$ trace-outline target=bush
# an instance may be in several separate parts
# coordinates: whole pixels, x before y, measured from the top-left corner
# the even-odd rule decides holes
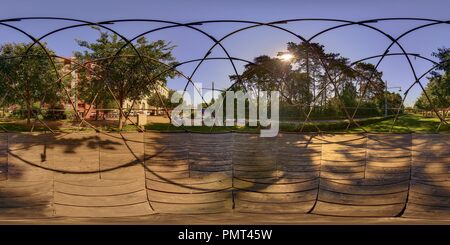
[[[66,119],[72,120],[75,119],[76,116],[74,111],[72,110],[68,110],[64,111],[65,120]]]
[[[44,119],[47,120],[62,120],[67,118],[64,110],[62,109],[64,108],[50,108],[45,112],[43,113]]]

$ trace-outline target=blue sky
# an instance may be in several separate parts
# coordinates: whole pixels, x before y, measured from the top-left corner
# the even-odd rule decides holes
[[[416,17],[446,20],[450,19],[450,1],[425,0],[355,1],[351,0],[335,1],[313,0],[283,1],[247,0],[208,1],[204,0],[184,1],[167,0],[89,1],[84,0],[68,1],[44,0],[40,1],[22,0],[2,0],[0,11],[0,19],[37,16],[65,17],[95,21],[129,18],[155,19],[182,22],[225,19],[230,20],[245,20],[267,22],[285,19],[308,18],[331,18],[351,20],[361,20],[375,18],[398,17]],[[328,51],[340,53],[354,61],[369,56],[381,54],[390,42],[387,38],[372,30],[359,26],[354,26],[327,33],[315,40],[325,45]],[[223,44],[232,56],[250,60],[259,55],[264,54],[274,56],[280,51],[285,51],[287,41],[300,41],[291,35],[266,27],[258,27],[235,35],[225,40]],[[165,39],[177,46],[174,53],[179,61],[201,58],[213,44],[212,40],[195,31],[184,28],[172,28],[146,36],[151,40]],[[404,38],[400,42],[408,52],[430,57],[431,52],[442,46],[450,47],[450,25],[440,25],[421,30]],[[51,49],[55,50],[59,55],[68,56],[75,50],[80,50],[73,39],[95,40],[97,33],[86,27],[62,32],[45,39]],[[197,82],[201,82],[208,88],[213,80],[218,88],[224,88],[230,85],[228,75],[235,73],[228,61],[207,61],[192,79]],[[380,67],[389,83],[389,87],[401,86],[404,90],[414,81],[412,73],[404,57],[387,57]],[[36,37],[57,28],[74,23],[62,21],[23,21],[9,23],[25,30]],[[299,22],[280,25],[302,36],[307,37],[337,23],[325,22]],[[162,24],[143,22],[109,25],[129,39],[148,30],[163,26]],[[426,22],[389,21],[370,24],[396,37],[407,30]],[[212,23],[196,27],[209,33],[218,39],[230,32],[249,25],[236,23]],[[0,43],[28,41],[23,35],[0,26]],[[431,68],[431,63],[413,59],[413,65],[419,75]],[[181,89],[187,80],[178,78],[168,82],[170,88]],[[411,106],[421,89],[415,85],[407,99],[407,104]],[[183,73],[190,75],[196,63],[179,67]],[[215,47],[210,57],[224,57],[224,52]],[[242,72],[244,63],[236,62],[238,72]],[[399,47],[392,47],[389,52],[400,52]],[[378,60],[370,60],[373,64]]]

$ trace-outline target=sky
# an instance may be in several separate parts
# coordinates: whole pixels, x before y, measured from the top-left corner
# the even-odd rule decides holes
[[[148,0],[121,0],[88,0],[67,1],[47,0],[36,1],[28,0],[1,0],[0,19],[27,17],[60,17],[80,19],[94,22],[119,19],[149,19],[170,21],[180,23],[215,20],[243,20],[259,22],[269,22],[288,19],[317,18],[339,19],[357,21],[376,18],[405,17],[427,18],[441,20],[450,20],[450,1],[442,0],[387,0],[367,1],[345,0],[337,1],[315,0],[280,0],[276,1],[258,0],[229,0],[225,1],[205,0]],[[319,36],[313,40],[322,43],[328,52],[335,52],[354,61],[367,57],[382,54],[390,43],[389,39],[378,32],[362,26],[352,26],[339,29]],[[250,60],[260,55],[276,56],[279,51],[286,51],[286,42],[301,42],[297,36],[269,27],[258,27],[239,32],[225,39],[222,43],[230,56]],[[176,46],[173,52],[179,62],[202,58],[214,43],[212,39],[198,31],[184,27],[177,27],[151,33],[145,36],[151,41],[161,39],[169,41]],[[430,54],[438,48],[445,46],[450,47],[450,25],[443,24],[422,29],[404,37],[399,42],[408,53],[415,53],[434,59]],[[88,27],[81,27],[59,32],[42,40],[60,56],[71,56],[73,51],[81,50],[74,39],[93,41],[99,36],[97,32]],[[414,76],[404,56],[388,56],[379,66],[391,91],[398,92],[398,86],[404,91],[414,82]],[[225,60],[211,60],[203,63],[192,78],[193,82],[199,82],[209,89],[213,81],[216,88],[226,88],[231,85],[229,78],[235,72],[230,62]],[[8,24],[23,29],[35,37],[39,37],[55,29],[75,24],[69,21],[23,20],[19,22],[8,22]],[[304,37],[308,38],[325,29],[340,24],[337,22],[302,21],[278,25]],[[168,25],[154,22],[130,22],[113,24],[108,26],[130,39],[149,30]],[[411,28],[428,23],[420,21],[388,21],[369,24],[386,32],[394,38]],[[195,27],[218,39],[233,31],[251,25],[243,23],[229,22],[227,23],[210,23]],[[0,44],[8,42],[29,42],[27,38],[21,33],[0,25]],[[433,66],[430,62],[412,58],[412,64],[419,77]],[[421,91],[419,86],[415,85],[406,99],[406,105],[412,105]],[[183,77],[168,81],[168,87],[174,89],[182,89],[187,82]],[[187,75],[191,75],[197,63],[190,63],[179,67],[180,71]],[[224,51],[219,47],[215,47],[209,57],[226,57]],[[245,62],[235,61],[238,74],[242,72]],[[388,51],[394,53],[401,52],[400,48],[395,45]],[[377,58],[366,61],[376,64]],[[425,76],[421,81],[425,85],[427,81]]]

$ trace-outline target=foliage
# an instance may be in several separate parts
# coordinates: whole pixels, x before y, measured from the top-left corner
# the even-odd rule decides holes
[[[441,65],[437,66],[436,70],[433,71],[428,83],[425,89],[425,92],[422,91],[414,106],[419,109],[430,110],[434,108],[446,108],[450,107],[450,61],[450,48],[441,48],[437,50],[439,51],[433,53],[432,55],[438,58]]]
[[[373,64],[360,62],[352,66],[349,60],[339,54],[326,52],[324,46],[317,43],[304,43],[297,44],[292,42],[287,44],[287,51],[295,57],[288,62],[277,58],[271,58],[265,55],[256,57],[252,63],[245,66],[245,70],[241,76],[229,76],[237,85],[232,89],[236,90],[241,89],[255,91],[268,91],[275,90],[280,91],[281,96],[280,109],[281,118],[304,118],[307,113],[313,118],[345,118],[349,116],[362,117],[378,116],[383,115],[386,97],[389,107],[400,107],[402,102],[400,94],[385,93],[385,83],[382,79],[382,72],[378,71]]]
[[[58,82],[58,72],[61,66],[53,57],[49,58],[44,50],[40,46],[35,45],[30,48],[31,44],[23,43],[12,44],[11,42],[0,46],[0,89],[6,93],[4,104],[21,104],[25,110],[28,124],[33,114],[32,108],[35,103],[41,104],[59,105],[65,96],[61,87],[65,85],[63,80]],[[50,56],[54,55],[54,52],[45,48]],[[0,95],[5,97],[5,94]]]
[[[80,97],[86,100],[93,100],[97,93],[98,104],[104,105],[115,100],[121,115],[123,114],[123,105],[126,100],[140,100],[147,96],[159,86],[164,86],[168,77],[172,78],[177,74],[168,68],[176,64],[172,52],[174,46],[162,40],[150,42],[144,37],[139,37],[134,45],[136,49],[131,45],[122,40],[115,34],[109,34],[98,29],[100,37],[94,42],[90,43],[87,41],[78,40],[78,44],[82,47],[87,49],[87,51],[74,53],[80,62],[94,62],[90,69],[86,71],[84,75],[80,77],[83,90],[79,91]],[[119,130],[123,125],[123,117],[119,116]],[[118,53],[117,57],[114,56]]]
[[[177,93],[177,91],[173,90],[169,90],[168,97],[161,95],[161,99],[155,92],[151,92],[149,96],[147,98],[147,103],[156,107],[171,109],[175,108],[177,106],[182,103],[182,100],[179,101],[179,103],[173,103],[172,104],[171,99],[174,93]]]

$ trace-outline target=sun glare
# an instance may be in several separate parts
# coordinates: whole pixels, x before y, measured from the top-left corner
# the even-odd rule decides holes
[[[288,53],[285,53],[279,56],[279,58],[283,61],[288,62],[292,60],[294,56],[292,54]]]

